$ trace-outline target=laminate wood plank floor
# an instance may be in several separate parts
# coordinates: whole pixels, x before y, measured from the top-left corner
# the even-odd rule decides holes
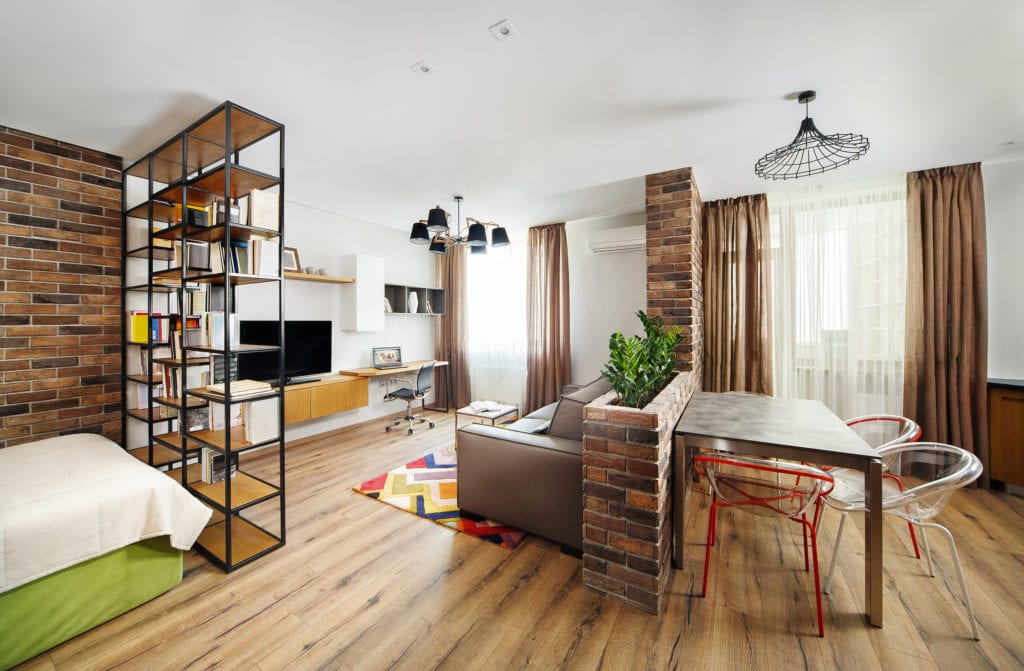
[[[352,486],[454,441],[453,414],[431,413],[436,429],[417,424],[414,435],[383,430],[387,417],[289,444],[287,451],[287,546],[227,575],[194,552],[186,553],[184,581],[171,591],[24,664],[23,669],[371,669],[957,669],[1024,669],[1024,504],[1015,496],[984,490],[959,491],[939,518],[955,535],[979,622],[981,641],[973,642],[948,547],[938,532],[931,535],[937,577],[928,577],[925,560],[914,559],[905,525],[885,517],[885,628],[872,628],[863,618],[863,523],[856,514],[849,521],[831,595],[824,596],[825,638],[817,638],[812,574],[803,571],[801,528],[790,522],[722,510],[707,599],[699,597],[709,499],[699,490],[690,493],[685,569],[672,571],[667,611],[656,617],[589,592],[580,583],[581,560],[561,553],[556,545],[532,536],[511,551],[437,525],[353,492]],[[824,518],[819,543],[823,577],[830,559],[839,517],[833,510]],[[255,476],[270,476],[275,455],[267,452],[242,463]],[[272,507],[259,513],[272,525],[277,512]]]

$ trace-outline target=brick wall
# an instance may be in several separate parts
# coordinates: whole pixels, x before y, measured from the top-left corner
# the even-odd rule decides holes
[[[583,453],[584,475],[584,585],[589,589],[653,613],[664,611],[672,556],[672,432],[692,393],[700,387],[703,351],[703,312],[701,262],[701,201],[689,167],[647,176],[647,314],[661,317],[667,325],[679,325],[685,336],[677,351],[678,375],[646,408],[634,409],[611,405],[613,392],[586,407]]]
[[[700,373],[702,369],[703,335],[703,309],[701,259],[702,202],[690,168],[683,168],[646,176],[647,313],[652,316],[660,316],[667,325],[679,325],[685,337],[677,349],[679,370],[694,370]]]
[[[652,613],[663,612],[671,566],[672,544],[671,512],[672,431],[695,387],[695,373],[684,370],[647,407],[639,409],[608,405],[614,398],[613,392],[586,407],[583,456],[584,472],[584,550],[583,583],[590,589]]]
[[[71,432],[99,432],[117,441],[120,437],[121,257],[121,158],[0,126],[0,395],[0,447]]]

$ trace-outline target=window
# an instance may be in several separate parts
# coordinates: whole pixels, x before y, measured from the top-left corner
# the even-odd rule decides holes
[[[773,354],[775,394],[786,397],[819,399],[844,419],[867,413],[902,413],[906,252],[906,202],[905,177],[899,177],[767,194],[772,228],[773,279]]]
[[[467,278],[467,300],[468,364],[470,372],[471,394],[474,400],[490,400],[524,407],[526,392],[526,291],[526,239],[514,239],[508,247],[496,248],[488,247],[486,255],[468,255]]]

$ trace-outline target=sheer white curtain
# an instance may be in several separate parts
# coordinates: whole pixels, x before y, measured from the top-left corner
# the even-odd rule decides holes
[[[476,255],[470,254],[468,258],[467,315],[468,329],[467,359],[471,376],[471,392],[474,400],[489,400],[524,407],[526,398],[526,269],[526,239],[512,238],[510,246],[496,249],[488,247],[486,254]]]
[[[906,255],[906,177],[896,177],[767,193],[772,230],[774,383],[776,396],[821,400],[843,419],[869,413],[902,413]]]

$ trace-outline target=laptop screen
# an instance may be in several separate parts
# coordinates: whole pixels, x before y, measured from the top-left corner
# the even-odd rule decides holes
[[[376,347],[372,349],[372,364],[375,368],[383,366],[390,367],[400,366],[402,363],[401,347]]]

